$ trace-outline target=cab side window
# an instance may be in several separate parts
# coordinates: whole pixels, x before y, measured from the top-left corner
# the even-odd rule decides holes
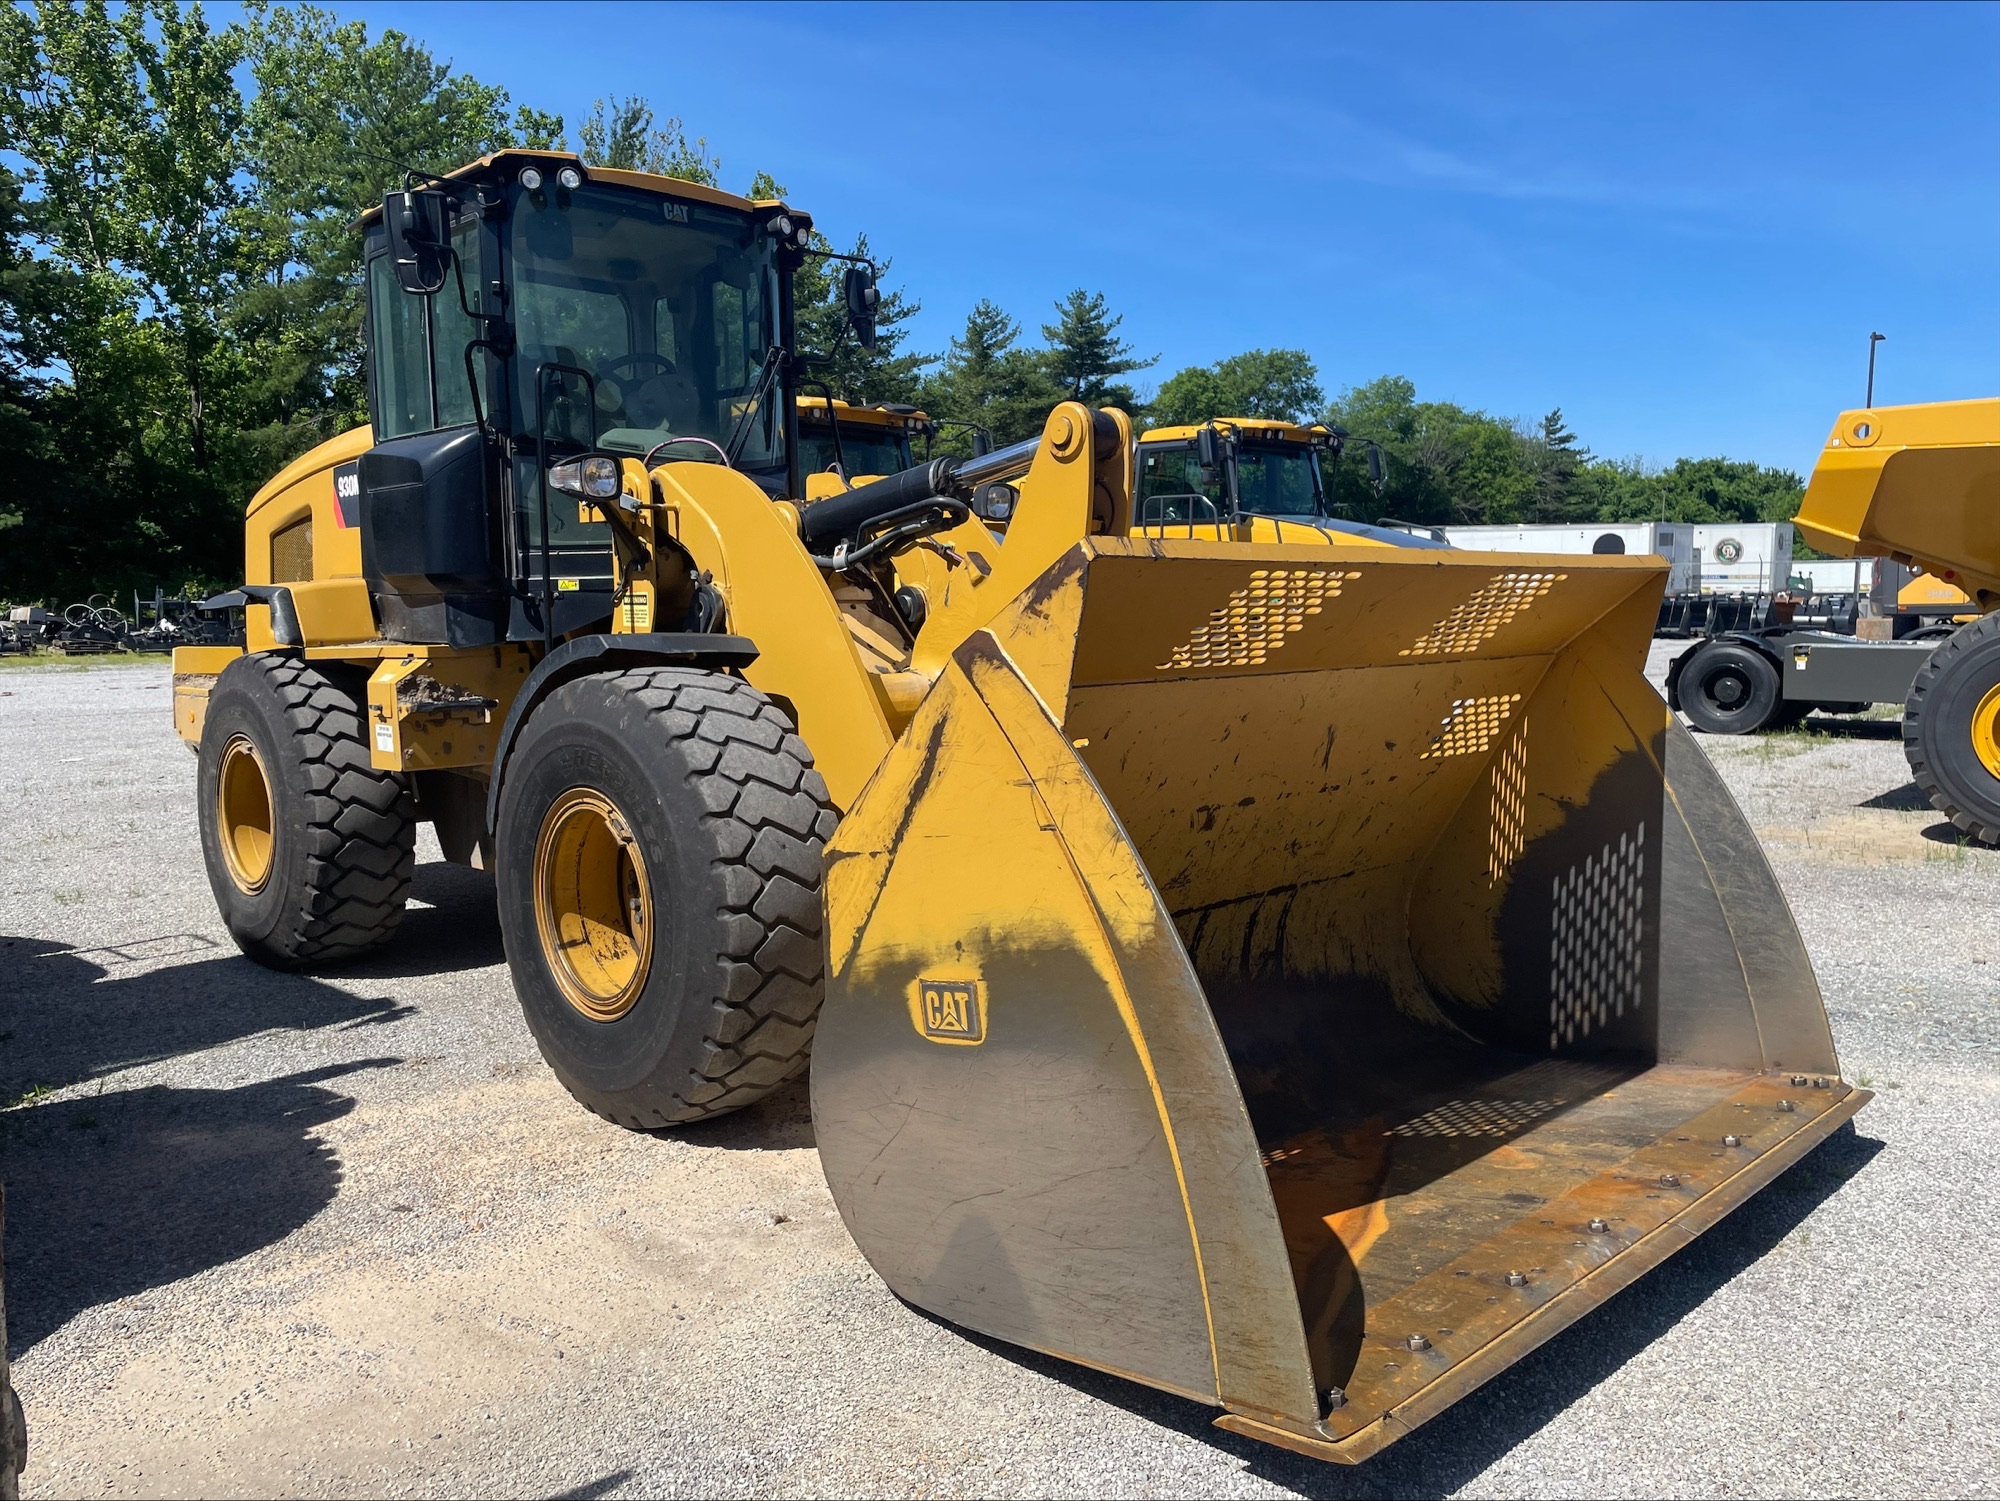
[[[428,430],[433,426],[426,316],[429,299],[403,293],[389,256],[380,254],[369,262],[370,337],[374,387],[371,414],[376,442]]]
[[[1193,446],[1140,446],[1139,503],[1138,514],[1141,522],[1208,521],[1219,519],[1225,509],[1220,475],[1204,479]],[[1200,505],[1196,496],[1208,502]]]

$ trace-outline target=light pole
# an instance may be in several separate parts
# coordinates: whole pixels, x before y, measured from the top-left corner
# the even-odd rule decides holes
[[[1865,405],[1871,409],[1873,405],[1873,385],[1875,368],[1876,346],[1887,337],[1879,332],[1871,332],[1870,337],[1867,388]]]

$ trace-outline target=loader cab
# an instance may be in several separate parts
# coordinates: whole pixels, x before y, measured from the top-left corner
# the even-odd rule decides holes
[[[1330,516],[1321,454],[1339,455],[1340,435],[1328,428],[1255,418],[1219,418],[1202,425],[1183,425],[1150,430],[1137,441],[1136,523],[1140,526],[1226,522],[1247,515],[1314,520]]]
[[[358,463],[363,566],[385,638],[468,646],[504,640],[544,640],[599,626],[612,613],[612,554],[607,524],[582,519],[577,497],[551,485],[550,469],[587,453],[731,463],[775,497],[793,492],[794,462],[787,377],[794,340],[791,281],[809,235],[809,220],[777,203],[755,203],[699,184],[584,165],[562,153],[504,152],[387,201],[364,219],[369,391],[375,446]]]
[[[823,395],[802,394],[797,400],[800,462],[807,501],[841,492],[845,483],[899,474],[915,466],[914,440],[931,432],[931,423],[926,413],[905,404],[853,404]]]

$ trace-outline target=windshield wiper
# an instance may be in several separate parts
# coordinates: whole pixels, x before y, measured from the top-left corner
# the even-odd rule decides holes
[[[743,445],[749,436],[753,419],[759,414],[773,384],[786,359],[786,352],[783,346],[774,344],[769,349],[764,359],[758,379],[725,447],[725,460],[733,467]]]

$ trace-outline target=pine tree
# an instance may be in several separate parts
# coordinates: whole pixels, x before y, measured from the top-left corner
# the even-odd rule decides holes
[[[654,108],[638,95],[624,98],[596,99],[588,117],[579,126],[579,153],[587,163],[617,169],[641,171],[714,186],[719,185],[720,158],[709,155],[705,136],[690,141],[681,118],[671,116],[656,129]]]
[[[952,340],[941,370],[926,383],[919,400],[932,416],[970,423],[986,429],[996,443],[1003,445],[1038,433],[1050,410],[1066,396],[1038,354],[1018,348],[1020,325],[989,299],[980,301],[968,316],[964,332]],[[949,451],[965,451],[965,440],[955,437],[943,446]]]
[[[1078,288],[1056,305],[1058,321],[1041,326],[1048,348],[1042,360],[1068,397],[1091,406],[1116,405],[1131,410],[1140,404],[1130,386],[1112,381],[1112,377],[1152,367],[1160,357],[1137,358],[1130,344],[1116,336],[1123,315],[1112,315],[1103,295]]]

